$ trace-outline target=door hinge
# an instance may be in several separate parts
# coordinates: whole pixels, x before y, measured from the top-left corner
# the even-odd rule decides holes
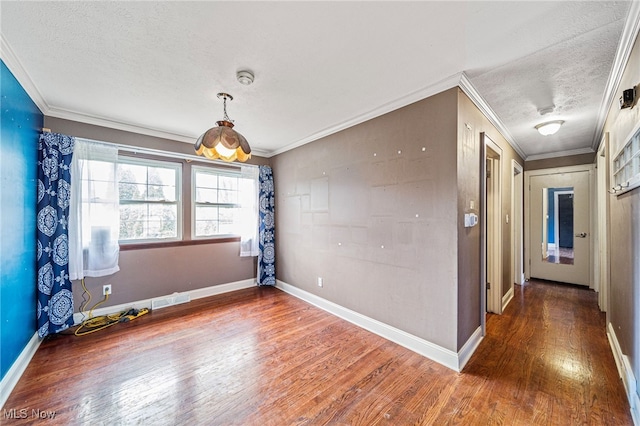
[[[490,282],[487,282],[486,287],[487,289],[491,289],[491,285]]]

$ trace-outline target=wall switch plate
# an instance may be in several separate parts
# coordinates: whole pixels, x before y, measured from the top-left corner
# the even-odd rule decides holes
[[[317,277],[317,284],[319,287],[323,287],[323,278],[321,277]]]
[[[475,226],[478,222],[478,216],[474,213],[466,213],[464,217],[464,226],[467,227],[471,227]]]

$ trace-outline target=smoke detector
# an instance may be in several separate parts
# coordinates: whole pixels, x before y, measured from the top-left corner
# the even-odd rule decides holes
[[[252,84],[254,80],[254,76],[252,72],[247,70],[242,70],[237,72],[237,81],[244,85],[250,85]]]

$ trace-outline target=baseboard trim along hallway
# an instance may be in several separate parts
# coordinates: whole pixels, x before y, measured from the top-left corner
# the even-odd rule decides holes
[[[623,354],[611,322],[607,324],[607,335],[611,348],[618,371],[623,383],[630,407],[632,417],[635,425],[640,425],[640,399],[636,390],[637,388],[637,382],[627,356]]]

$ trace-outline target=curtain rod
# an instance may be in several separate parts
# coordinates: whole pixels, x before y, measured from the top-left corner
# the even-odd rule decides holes
[[[250,167],[260,167],[258,165],[230,162],[226,162],[219,160],[211,160],[204,157],[193,154],[180,153],[144,147],[140,147],[102,141],[98,141],[91,139],[78,137],[77,139],[81,139],[92,142],[104,143],[108,143],[116,146],[119,151],[122,151],[137,154],[146,154],[177,159],[183,159],[188,161],[186,162],[196,161],[210,164],[221,165],[231,168],[235,168],[239,169],[243,166]]]
[[[137,154],[146,154],[159,156],[176,159],[183,159],[188,161],[186,162],[196,161],[206,163],[212,163],[218,165],[223,165],[230,168],[236,168],[240,169],[242,166],[251,167],[260,167],[258,165],[230,162],[226,162],[219,160],[213,160],[193,154],[178,153],[174,152],[150,148],[132,146],[130,145],[125,145],[104,141],[100,141],[88,138],[76,137],[77,139],[81,139],[92,142],[102,143],[106,143],[114,145],[121,151]],[[51,129],[43,127],[42,132],[47,133],[51,133]]]

